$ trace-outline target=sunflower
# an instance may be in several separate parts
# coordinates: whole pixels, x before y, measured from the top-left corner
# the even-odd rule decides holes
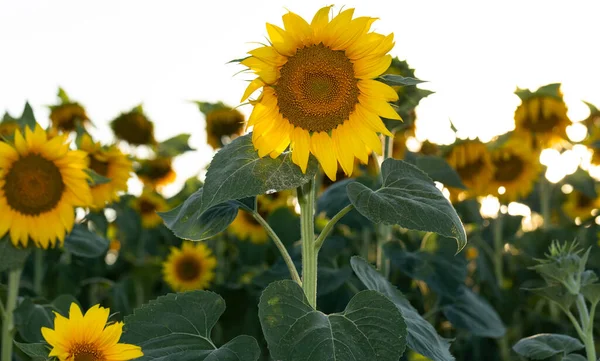
[[[211,103],[198,102],[201,111],[205,114],[206,120],[206,126],[207,142],[212,148],[216,150],[227,144],[223,142],[224,138],[228,138],[230,141],[243,133],[245,120],[244,115],[235,109],[227,106],[220,102],[215,104]]]
[[[86,152],[69,150],[66,134],[49,139],[43,129],[37,125],[34,131],[26,127],[24,137],[18,129],[14,137],[14,144],[0,142],[0,236],[9,232],[12,244],[26,246],[30,237],[38,247],[46,249],[50,245],[55,246],[57,238],[62,246],[66,232],[70,232],[74,224],[74,206],[89,206],[92,200],[86,172]]]
[[[116,137],[127,142],[132,145],[152,145],[156,143],[154,136],[154,125],[145,115],[141,106],[138,106],[127,113],[123,113],[113,120],[110,125]]]
[[[130,344],[118,343],[122,334],[123,322],[117,322],[107,325],[110,310],[96,305],[91,308],[83,315],[80,308],[75,302],[70,305],[69,319],[55,312],[54,329],[42,327],[41,332],[47,343],[53,348],[48,355],[62,361],[121,361],[132,360],[143,356],[141,347]]]
[[[563,209],[566,215],[572,219],[578,218],[583,221],[588,219],[592,217],[593,210],[600,208],[600,198],[593,199],[582,193],[574,189],[571,193],[566,196],[566,200],[563,205]]]
[[[176,178],[176,174],[173,169],[172,164],[172,157],[163,157],[159,156],[153,159],[139,160],[139,169],[136,170],[136,173],[145,185],[155,188],[172,183]]]
[[[451,189],[451,195],[457,196],[459,201],[462,197],[486,195],[487,186],[494,174],[494,167],[490,153],[485,144],[478,140],[466,140],[455,144],[446,155],[445,157],[449,165],[456,170],[464,184],[468,189],[466,193],[456,189]]]
[[[513,137],[498,148],[492,151],[491,156],[494,167],[494,171],[492,179],[487,184],[488,193],[498,197],[504,203],[515,201],[530,194],[537,179],[542,170],[539,160],[539,153],[526,146],[519,137]]]
[[[571,123],[567,115],[567,108],[560,88],[560,84],[550,84],[537,90],[533,93],[528,90],[524,90],[518,89],[516,94],[521,98],[522,102],[517,108],[515,112],[515,133],[524,136],[528,136],[532,138],[534,148],[539,149],[556,144],[567,139],[566,130],[567,126]]]
[[[73,102],[69,102],[54,106],[51,106],[50,118],[53,128],[65,132],[71,132],[76,130],[78,125],[83,125],[89,122],[89,118],[84,108],[79,103]]]
[[[7,138],[12,137],[19,128],[19,125],[17,121],[11,118],[5,116],[5,117],[0,123],[0,142],[3,142],[5,138]]]
[[[261,224],[254,218],[252,214],[240,208],[236,217],[229,227],[229,231],[239,239],[244,241],[248,239],[251,243],[258,244],[265,244],[269,238],[267,233]]]
[[[91,190],[93,201],[91,208],[97,210],[104,208],[106,204],[108,204],[119,199],[118,193],[127,190],[127,182],[130,176],[132,169],[132,162],[115,146],[103,147],[98,143],[94,142],[89,135],[85,134],[82,138],[80,148],[88,153],[89,168],[99,175],[110,179],[108,182],[91,186]]]
[[[382,74],[391,64],[391,56],[387,54],[394,45],[393,34],[386,36],[368,31],[376,18],[364,17],[353,19],[354,8],[346,10],[331,19],[329,18],[330,6],[319,9],[310,24],[294,13],[289,12],[283,16],[284,29],[268,23],[266,27],[271,43],[248,52],[250,56],[240,62],[259,76],[251,82],[242,98],[242,102],[255,91],[262,88],[262,93],[256,101],[251,101],[254,107],[247,126],[253,126],[253,143],[260,157],[268,155],[275,158],[291,145],[293,162],[306,172],[310,152],[315,156],[330,179],[335,180],[339,162],[346,175],[353,174],[355,156],[365,165],[372,150],[381,153],[381,142],[377,133],[392,136],[379,116],[400,121],[400,117],[388,102],[398,100],[398,95],[391,87],[373,79]]]
[[[216,268],[217,262],[210,249],[205,243],[195,242],[184,242],[181,249],[173,247],[167,259],[163,264],[163,277],[165,281],[174,291],[181,292],[208,288],[215,277],[214,269]]]
[[[157,193],[145,190],[140,197],[133,200],[131,205],[133,209],[137,210],[140,214],[142,225],[145,228],[149,229],[154,228],[163,223],[162,218],[156,213],[168,210],[168,206],[167,203],[163,197]]]

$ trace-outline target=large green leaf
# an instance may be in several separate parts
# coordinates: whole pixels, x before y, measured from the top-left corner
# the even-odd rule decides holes
[[[14,344],[22,351],[34,361],[44,360],[44,361],[49,359],[48,355],[49,355],[50,350],[47,344],[43,343],[20,343],[15,341]]]
[[[30,253],[31,250],[13,246],[9,238],[9,233],[0,238],[0,272],[8,270],[22,267]]]
[[[359,212],[375,223],[396,224],[409,229],[434,232],[457,240],[459,252],[466,244],[467,240],[465,230],[456,212],[450,203],[427,175],[416,167],[405,162],[389,158],[383,162],[382,167],[383,186],[375,191],[357,182],[348,184],[347,188],[349,197],[351,201]]]
[[[238,336],[223,346],[217,348],[210,338],[212,329],[225,310],[225,301],[216,293],[205,291],[194,291],[185,293],[169,294],[156,299],[134,311],[135,314],[125,317],[125,332],[122,338],[122,342],[140,345],[145,355],[137,360],[176,361],[257,361],[260,355],[260,351],[257,341],[251,336]]]
[[[437,156],[426,155],[417,157],[416,162],[416,166],[427,174],[430,178],[447,186],[462,189],[466,189],[466,187],[461,180],[456,170],[451,167],[444,158]]]
[[[292,162],[291,152],[286,152],[274,159],[268,156],[260,158],[252,142],[251,133],[237,138],[220,150],[214,157],[208,170],[204,186],[204,193],[202,197],[203,209],[231,200],[240,199],[266,193],[270,191],[278,191],[292,189],[304,184],[313,179],[318,169],[318,163],[314,157],[310,158],[306,174],[302,173],[301,168]]]
[[[407,338],[408,347],[425,356],[434,361],[451,361],[455,359],[449,352],[449,344],[447,340],[438,335],[434,327],[422,317],[397,288],[391,284],[378,272],[363,259],[356,256],[351,259],[352,267],[357,276],[368,289],[377,291],[385,295],[393,302],[403,315],[406,323],[408,333]]]
[[[559,353],[563,353],[567,354],[584,348],[584,346],[579,340],[569,336],[560,334],[539,334],[526,338],[522,339],[513,346],[513,350],[519,354],[525,357],[536,360],[540,360],[548,358]]]
[[[36,304],[29,298],[25,298],[20,304],[15,311],[15,325],[22,339],[29,343],[36,343],[44,340],[41,331],[42,326],[52,328],[54,323],[55,316],[52,312],[57,312],[65,316],[67,315],[71,303],[77,303],[77,301],[72,295],[61,295],[50,303],[44,304]]]
[[[198,241],[210,238],[225,230],[237,216],[239,205],[237,202],[229,201],[216,205],[207,209],[203,208],[203,187],[193,194],[181,205],[167,212],[159,213],[168,228],[172,230],[176,236],[190,240]]]
[[[104,255],[108,249],[109,245],[109,240],[89,230],[86,225],[76,224],[70,234],[65,238],[64,247],[66,250],[77,256],[88,258],[96,258]]]
[[[404,352],[406,343],[406,326],[401,314],[391,301],[377,291],[362,291],[354,296],[343,313],[327,315],[313,309],[309,304],[300,286],[292,281],[286,280],[273,283],[264,290],[259,303],[259,317],[272,357],[277,360],[286,361],[374,360],[383,361],[397,361]]]

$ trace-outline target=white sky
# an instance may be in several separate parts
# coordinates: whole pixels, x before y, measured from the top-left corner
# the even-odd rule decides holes
[[[310,19],[316,10],[327,3],[316,1],[186,1],[114,0],[94,1],[38,0],[22,1],[0,0],[0,111],[8,110],[13,115],[20,114],[25,101],[29,99],[41,124],[47,124],[48,105],[56,103],[57,86],[62,86],[72,98],[85,105],[101,139],[111,141],[108,122],[120,113],[142,102],[150,118],[155,121],[158,141],[183,132],[192,133],[191,145],[199,150],[182,157],[175,163],[179,181],[166,192],[171,193],[187,178],[202,169],[212,157],[212,150],[205,144],[204,117],[188,100],[221,101],[237,106],[248,77],[234,74],[242,68],[226,62],[241,57],[266,35],[265,21],[281,24],[281,16],[288,9]],[[512,128],[514,110],[519,102],[513,92],[517,86],[531,88],[553,82],[561,82],[572,120],[581,120],[587,116],[587,107],[579,101],[584,100],[600,105],[600,30],[599,25],[600,1],[355,1],[349,0],[336,6],[356,7],[356,13],[380,18],[373,28],[382,33],[395,32],[396,44],[392,54],[408,60],[419,78],[430,81],[422,87],[436,91],[419,106],[419,137],[441,142],[451,142],[448,119],[452,119],[463,137],[480,136],[485,139]],[[241,109],[248,115],[249,107]]]

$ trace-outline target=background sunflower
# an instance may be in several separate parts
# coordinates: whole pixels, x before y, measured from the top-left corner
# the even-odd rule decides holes
[[[174,290],[179,292],[202,289],[208,289],[215,276],[214,270],[216,269],[217,261],[212,252],[205,243],[197,242],[196,243],[185,241],[180,248],[173,247],[167,259],[163,264],[163,276],[165,281]]]

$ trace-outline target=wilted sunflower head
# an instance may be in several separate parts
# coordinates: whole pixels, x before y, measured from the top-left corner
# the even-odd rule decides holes
[[[160,194],[146,189],[141,196],[132,200],[131,207],[138,212],[141,218],[142,226],[148,229],[156,228],[158,226],[163,222],[161,217],[156,212],[163,212],[169,209],[166,201]]]
[[[176,178],[176,174],[172,166],[172,157],[165,157],[157,156],[157,158],[140,160],[139,163],[139,167],[136,171],[136,173],[145,185],[155,188],[172,183]]]
[[[212,255],[212,251],[205,243],[184,241],[181,248],[172,247],[169,255],[167,259],[163,264],[163,276],[166,283],[174,290],[179,292],[208,289],[215,276],[215,270],[217,263],[217,259]]]
[[[79,103],[69,102],[50,107],[51,111],[50,116],[52,127],[60,131],[67,132],[71,132],[76,130],[78,125],[84,126],[89,120],[89,118],[84,108]]]
[[[464,184],[468,189],[464,196],[460,196],[461,191],[457,190],[452,190],[459,198],[486,195],[486,190],[488,183],[492,178],[495,170],[490,152],[485,144],[478,140],[468,140],[455,143],[445,157],[449,165],[456,170]]]
[[[592,198],[585,194],[576,190],[574,190],[566,196],[566,200],[563,204],[563,210],[566,215],[573,220],[577,219],[584,221],[594,216],[595,215],[594,210],[600,209],[600,197]]]
[[[253,126],[253,144],[261,157],[268,155],[276,157],[291,145],[292,159],[305,173],[310,153],[315,156],[330,179],[335,180],[339,162],[346,175],[353,174],[355,157],[366,165],[371,151],[381,152],[381,142],[377,133],[392,136],[379,116],[400,121],[400,117],[388,102],[398,100],[398,95],[391,87],[374,79],[385,72],[391,63],[391,56],[387,54],[394,45],[393,34],[385,36],[369,30],[376,18],[360,17],[353,19],[354,9],[346,9],[330,19],[331,7],[327,6],[319,10],[310,23],[294,13],[289,12],[283,16],[284,29],[272,24],[266,24],[271,44],[249,51],[250,56],[240,62],[259,76],[251,82],[241,100],[247,99],[255,91],[262,88],[262,94],[252,103],[254,107],[247,126]]]
[[[0,142],[3,142],[5,138],[10,138],[14,136],[16,131],[19,129],[19,125],[16,120],[8,119],[6,119],[1,122],[0,123]]]
[[[116,137],[127,142],[132,145],[152,145],[156,143],[154,136],[154,124],[147,117],[144,113],[142,107],[138,106],[127,113],[123,113],[113,120],[110,125]]]
[[[217,103],[212,103],[198,102],[199,107],[206,117],[206,131],[208,144],[215,150],[221,148],[229,141],[242,134],[244,130],[245,120],[244,115],[237,110],[227,106],[221,102]]]

